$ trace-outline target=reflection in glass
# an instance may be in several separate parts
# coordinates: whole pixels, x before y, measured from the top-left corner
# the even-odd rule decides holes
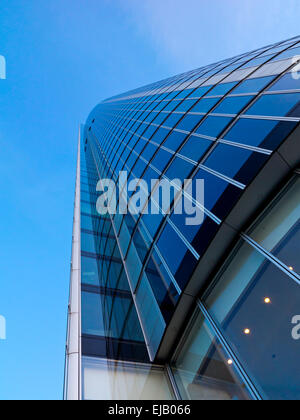
[[[300,274],[300,263],[299,261],[300,247],[300,180],[297,176],[292,182],[288,189],[275,204],[272,205],[253,228],[250,235],[253,239],[274,255],[291,269],[291,272],[296,272]]]
[[[300,93],[290,93],[284,94],[265,95],[259,98],[254,104],[247,112],[248,115],[262,115],[283,117],[288,116],[296,117],[300,117],[300,107],[298,106],[300,101]]]
[[[299,343],[292,338],[292,330],[291,319],[299,312],[300,302],[299,284],[283,272],[248,244],[242,243],[218,277],[215,286],[205,300],[208,309],[214,318],[244,367],[264,399],[281,400],[300,399],[299,379],[300,375],[299,354]],[[266,299],[270,299],[267,304]]]
[[[211,329],[198,309],[197,310],[187,331],[184,343],[179,349],[172,363],[172,366],[176,381],[183,399],[196,400],[245,400],[249,398],[246,388],[237,372],[233,361],[223,348]]]
[[[83,400],[147,400],[173,400],[174,398],[168,379],[163,367],[157,367],[151,365],[108,360],[87,358],[83,358]]]

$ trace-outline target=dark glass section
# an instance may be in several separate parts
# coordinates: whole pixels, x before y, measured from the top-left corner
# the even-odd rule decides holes
[[[227,126],[228,126],[232,119],[227,117],[220,117],[210,116],[205,119],[205,121],[197,128],[196,133],[212,137],[218,137]]]
[[[253,179],[268,159],[270,157],[264,154],[255,152],[245,149],[231,146],[223,144],[219,144],[213,151],[204,163],[204,165],[239,182],[247,186]]]
[[[192,135],[184,146],[180,151],[180,154],[189,158],[197,162],[198,162],[213,144],[211,141],[201,138],[193,136]]]
[[[158,247],[160,251],[167,263],[173,275],[176,273],[179,268],[186,253],[190,253],[186,245],[183,241],[177,234],[171,226],[167,223],[158,241]]]
[[[295,128],[297,124],[296,122],[280,122],[273,120],[240,119],[225,136],[225,139],[252,146],[259,147],[269,150],[275,150]]]
[[[203,179],[205,186],[205,207],[209,210],[213,212],[216,216],[222,220],[227,216],[240,197],[243,191],[239,188],[229,183],[225,180],[219,177],[217,177],[206,171],[201,168],[197,173],[195,177],[197,179]]]
[[[290,93],[288,94],[283,94],[265,95],[258,99],[258,100],[247,112],[247,114],[252,115],[262,115],[283,117],[293,115],[293,117],[300,117],[300,107],[296,105],[300,104],[300,93]]]
[[[149,261],[147,265],[145,270],[145,274],[147,277],[150,284],[156,300],[158,303],[163,316],[166,323],[169,323],[174,312],[174,310],[179,298],[179,295],[165,267],[155,251]]]
[[[187,178],[194,168],[194,166],[190,163],[183,160],[179,158],[175,158],[166,172],[166,176],[171,180],[175,179],[179,179],[182,181]]]

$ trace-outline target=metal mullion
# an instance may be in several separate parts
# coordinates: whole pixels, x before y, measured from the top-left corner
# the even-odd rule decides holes
[[[300,275],[299,275],[295,272],[291,271],[288,266],[287,266],[270,252],[260,245],[250,237],[244,233],[241,233],[241,238],[243,239],[257,251],[261,254],[267,259],[275,265],[283,272],[296,282],[299,286],[300,284]]]
[[[197,301],[197,305],[202,314],[203,314],[206,321],[228,354],[233,361],[236,369],[237,369],[253,399],[257,400],[261,400],[263,399],[256,387],[248,375],[238,357],[227,340],[210,314],[203,303],[198,299]]]

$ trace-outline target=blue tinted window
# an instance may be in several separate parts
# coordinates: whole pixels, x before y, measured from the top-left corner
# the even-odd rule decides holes
[[[135,147],[133,147],[135,152],[139,154],[143,149],[146,143],[144,143],[146,142],[142,139],[138,141],[136,145],[133,146]],[[136,140],[136,137],[135,138]]]
[[[164,257],[173,274],[175,274],[177,271],[186,253],[189,252],[188,249],[182,240],[177,234],[171,226],[167,223],[158,241],[158,247],[160,251]]]
[[[151,353],[155,354],[156,353],[164,332],[166,324],[161,314],[159,307],[149,283],[147,276],[143,275],[136,294],[136,299],[138,308],[142,323],[147,339],[150,344]]]
[[[153,126],[148,126],[148,128],[143,135],[145,137],[148,139],[150,139],[153,134],[157,129],[157,127]]]
[[[225,136],[225,139],[240,143],[272,150],[276,149],[295,127],[297,123],[287,122],[283,122],[264,120],[240,119]]]
[[[202,98],[199,103],[195,105],[193,109],[190,111],[193,112],[206,113],[221,99],[219,98],[208,98],[210,99]]]
[[[203,96],[212,86],[206,86],[204,87],[200,87],[195,90],[191,95],[191,97],[195,97],[195,98],[199,97],[198,98]]]
[[[204,163],[204,165],[240,182],[246,185],[252,180],[262,166],[267,160],[268,156],[264,154],[249,151],[241,148],[228,146],[229,145],[219,144]]]
[[[260,392],[265,399],[277,400],[286,399],[299,400],[299,386],[300,366],[298,362],[299,358],[299,341],[292,339],[291,334],[292,326],[291,321],[295,315],[299,313],[300,300],[299,285],[276,266],[247,244],[243,244],[234,254],[230,262],[217,278],[218,282],[206,300],[206,305],[221,329],[223,333],[236,352],[239,359],[247,369]],[[265,302],[266,297],[270,299],[269,303]],[[245,334],[247,328],[249,333]]]
[[[197,115],[192,115],[188,114],[188,115],[184,117],[184,119],[180,122],[176,128],[179,129],[186,131],[192,131],[196,126],[202,119],[202,117]]]
[[[174,113],[170,115],[164,123],[164,125],[173,128],[175,126],[182,117],[182,114],[176,114]]]
[[[273,85],[269,90],[270,91],[274,91],[293,90],[300,89],[300,79],[294,76],[296,75],[292,73],[287,73],[289,74],[286,74]]]
[[[135,234],[133,239],[133,243],[141,261],[144,261],[148,251],[148,247],[146,246],[145,242],[142,237],[138,229]]]
[[[176,151],[183,142],[184,140],[187,136],[186,134],[173,131],[167,139],[163,145],[164,146],[172,150]]]
[[[152,143],[148,143],[148,144],[142,154],[142,155],[146,160],[150,161],[157,149],[157,146],[153,145]]]
[[[181,101],[174,100],[169,103],[168,104],[164,109],[164,111],[172,111],[177,107],[180,102]]]
[[[157,301],[160,307],[162,313],[166,322],[169,322],[174,312],[174,309],[179,297],[178,293],[175,288],[163,264],[157,254],[154,252],[146,268],[145,273],[151,286],[152,290]]]
[[[162,113],[158,114],[154,120],[151,122],[154,124],[161,125],[165,118],[166,118],[166,114],[165,113]]]
[[[185,145],[180,151],[180,155],[181,154],[193,160],[198,162],[200,159],[204,154],[213,144],[211,141],[192,136],[189,139]]]
[[[170,130],[164,128],[160,128],[154,135],[152,139],[154,141],[159,144],[163,142],[163,141],[166,137],[169,134]]]
[[[153,237],[155,236],[160,225],[162,221],[163,217],[162,213],[157,215],[153,214],[144,214],[142,217],[142,219],[149,232],[152,236]]]
[[[146,163],[139,159],[135,165],[133,169],[133,174],[134,172],[135,177],[140,178],[146,167]]]
[[[212,212],[218,217],[222,220],[227,216],[229,212],[237,201],[242,193],[242,190],[228,183],[224,180],[213,175],[201,169],[196,174],[195,178],[199,179],[203,179],[205,183],[205,207]],[[219,203],[218,207],[217,205],[218,201]]]
[[[161,150],[158,151],[157,155],[156,155],[151,163],[151,164],[162,172],[167,165],[173,155],[166,151],[161,149]]]
[[[253,96],[243,96],[239,97],[229,97],[224,99],[221,103],[214,111],[214,113],[233,114],[238,114],[253,98]]]
[[[269,76],[271,77],[267,77],[259,78],[249,79],[241,83],[232,93],[234,94],[247,93],[251,93],[260,92],[267,84],[271,82],[274,78],[273,76]]]
[[[212,137],[218,137],[224,129],[225,129],[232,119],[227,117],[218,117],[210,116],[205,119],[205,120],[196,131],[196,133],[209,136]]]
[[[82,257],[81,258],[81,282],[84,284],[99,286],[99,275],[98,260],[94,258]]]
[[[101,296],[97,294],[92,293],[88,293],[83,291],[82,294],[82,330],[83,334],[95,335],[100,336],[105,336],[105,329],[103,319],[102,309]]]
[[[177,92],[176,99],[180,99],[183,98],[181,99],[185,98],[191,93],[192,89],[186,89],[184,90],[179,92],[178,90]]]
[[[252,115],[256,115],[277,116],[282,117],[287,116],[300,117],[300,107],[298,106],[300,101],[300,93],[292,93],[290,94],[283,94],[265,95],[258,99],[255,103],[247,112],[247,114]]]
[[[218,95],[224,95],[230,91],[237,83],[238,82],[232,82],[230,83],[225,83],[217,85],[216,87],[209,92],[209,96]]]
[[[187,99],[183,102],[182,102],[176,110],[177,111],[187,111],[196,103],[197,99]]]
[[[189,175],[194,168],[194,166],[190,163],[183,160],[179,158],[175,158],[168,170],[167,169],[166,175],[170,180],[175,179],[177,178],[181,180],[187,179]]]

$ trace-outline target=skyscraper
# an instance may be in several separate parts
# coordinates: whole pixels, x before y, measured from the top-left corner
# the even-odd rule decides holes
[[[300,37],[292,39],[223,61],[105,100],[94,109],[80,131],[75,202],[71,281],[67,342],[65,399],[188,399],[192,400],[277,399],[300,399],[300,370],[298,358],[300,346],[300,267],[299,263],[300,167]],[[187,221],[187,214],[177,211],[182,197],[191,204],[190,210],[202,212],[201,222]],[[168,206],[161,205],[162,180],[170,186],[170,198]],[[203,201],[193,196],[197,180],[202,180],[204,186]],[[101,213],[98,199],[110,189],[103,202],[111,211]],[[187,179],[190,189],[180,189]],[[134,207],[142,211],[128,211]]]

